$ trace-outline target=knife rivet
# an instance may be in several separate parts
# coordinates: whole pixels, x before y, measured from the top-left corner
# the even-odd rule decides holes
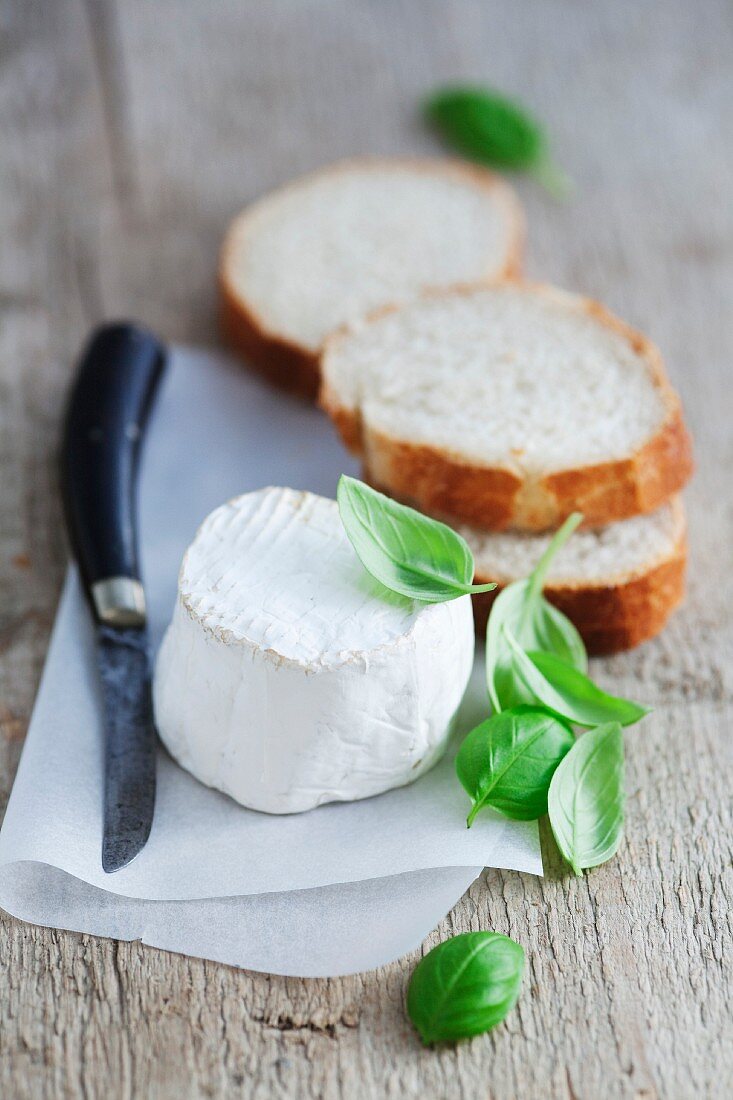
[[[139,627],[146,624],[146,605],[144,592],[141,582],[132,578],[119,576],[107,578],[91,585],[91,593],[95,611],[100,622],[119,627]]]

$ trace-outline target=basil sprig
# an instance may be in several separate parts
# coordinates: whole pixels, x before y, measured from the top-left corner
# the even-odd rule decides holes
[[[521,946],[506,936],[494,932],[481,931],[460,934],[436,946],[418,963],[410,981],[407,997],[407,1011],[424,1044],[464,1039],[487,1031],[502,1021],[514,1006],[519,994],[524,966],[524,952]]]
[[[501,752],[493,746],[494,737],[508,758],[524,740],[542,746],[542,737],[532,742],[532,731],[523,731],[520,724],[541,707],[565,724],[592,728],[590,732],[569,743],[555,764],[534,760],[532,747],[523,762],[528,771],[516,771],[517,783],[512,789],[514,815],[524,812],[528,818],[539,806],[540,775],[547,777],[546,802],[558,847],[577,872],[610,858],[620,842],[623,813],[623,741],[620,728],[635,723],[649,712],[648,708],[600,690],[586,674],[587,660],[583,643],[573,625],[540,595],[550,561],[582,519],[576,513],[560,528],[530,576],[507,587],[494,602],[487,629],[486,666],[489,696],[497,713],[493,721],[507,716],[512,724],[505,727],[487,722],[472,732],[456,758],[459,777],[475,802],[469,823],[480,805],[491,805],[497,786],[501,795]]]
[[[624,748],[621,728],[617,721],[600,726],[581,736],[556,769],[550,785],[548,800],[549,817],[554,837],[563,856],[570,864],[576,875],[580,875],[583,869],[597,866],[611,858],[617,851],[622,837],[624,814]]]
[[[583,674],[587,668],[587,657],[584,644],[577,630],[567,617],[544,598],[542,588],[551,562],[582,520],[581,513],[573,513],[557,531],[531,574],[526,578],[509,584],[495,599],[488,622],[486,640],[486,664],[489,695],[495,711],[533,701],[533,695],[516,676],[511,648],[508,643],[505,628],[509,629],[524,650],[551,652]]]
[[[470,549],[464,540],[449,527],[389,498],[356,479],[342,475],[338,485],[337,498],[341,519],[349,539],[366,570],[387,588],[410,598],[432,603],[447,601],[466,594],[490,591],[497,586],[493,583],[473,585],[474,563]]]
[[[574,736],[568,725],[546,710],[525,706],[521,706],[495,715],[483,722],[468,734],[461,745],[456,760],[456,770],[460,781],[474,803],[466,821],[469,828],[480,809],[488,805],[512,820],[535,820],[547,812],[548,789],[556,768],[574,744]]]
[[[439,90],[430,96],[424,104],[425,116],[447,142],[465,156],[480,163],[501,169],[529,172],[556,197],[564,197],[571,189],[570,181],[552,162],[549,155],[547,138],[540,124],[518,103],[490,89],[473,86],[456,86]]]
[[[526,653],[519,645],[509,628],[505,626],[504,631],[512,653],[514,675],[534,702],[543,705],[569,722],[589,728],[613,720],[625,726],[633,724],[649,713],[649,709],[631,701],[605,693],[586,676],[555,655],[538,651]]]

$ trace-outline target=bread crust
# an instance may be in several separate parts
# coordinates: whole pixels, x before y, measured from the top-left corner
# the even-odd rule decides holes
[[[617,582],[597,585],[579,584],[546,584],[544,593],[548,600],[566,614],[580,632],[590,653],[594,655],[609,654],[632,648],[661,632],[673,610],[684,601],[687,554],[686,538],[683,530],[670,554],[644,572],[620,578]],[[500,584],[493,592],[472,596],[477,634],[484,634],[493,601],[505,585]],[[476,573],[476,583],[482,583],[495,579]]]
[[[505,181],[492,172],[456,159],[367,157],[344,160],[296,180],[270,193],[244,210],[230,225],[221,250],[218,275],[221,330],[227,344],[253,368],[276,385],[311,400],[316,400],[320,382],[320,350],[306,347],[268,329],[266,322],[238,291],[230,274],[230,253],[234,245],[234,235],[245,219],[255,216],[261,205],[285,190],[293,190],[320,177],[373,167],[391,166],[426,173],[447,175],[469,180],[477,187],[489,191],[504,209],[509,229],[509,243],[503,269],[493,269],[485,280],[492,283],[496,277],[517,277],[521,270],[526,232],[523,211],[515,192]]]
[[[391,495],[412,500],[417,508],[489,530],[512,529],[537,532],[557,527],[573,510],[583,512],[585,526],[598,526],[655,510],[683,488],[693,473],[692,444],[683,417],[680,401],[666,375],[657,347],[595,301],[572,296],[575,304],[628,340],[634,351],[646,360],[665,407],[664,419],[655,434],[626,458],[551,473],[538,477],[516,468],[475,464],[446,449],[400,440],[365,423],[358,410],[345,406],[325,379],[318,400],[334,422],[346,446],[363,461],[371,482]],[[566,295],[554,288],[511,280],[512,285],[562,298]],[[345,328],[327,339],[323,354],[349,330]],[[467,294],[480,287],[457,287],[442,293]],[[379,310],[371,316],[373,320],[388,311]],[[500,286],[510,280],[495,280],[493,285]]]
[[[265,330],[259,320],[239,298],[232,294],[232,290],[222,271],[219,278],[220,301],[220,327],[225,340],[235,353],[245,360],[246,364],[273,384],[291,393],[311,401],[316,401],[320,383],[319,354],[315,354]]]

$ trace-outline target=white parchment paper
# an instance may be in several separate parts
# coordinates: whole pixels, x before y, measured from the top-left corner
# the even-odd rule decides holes
[[[161,751],[158,763],[158,793],[153,831],[145,850],[126,868],[108,877],[101,869],[103,731],[91,625],[74,570],[68,572],[36,705],[0,838],[0,906],[32,922],[149,943],[254,969],[305,976],[344,973],[378,966],[416,945],[460,896],[484,864],[542,873],[536,825],[512,823],[486,812],[469,831],[464,825],[468,802],[453,774],[453,752],[414,785],[361,802],[329,805],[305,814],[274,817],[249,811],[193,780]],[[143,565],[150,607],[152,645],[156,649],[172,611],[179,561],[203,516],[228,497],[268,484],[283,484],[333,495],[340,471],[356,472],[322,414],[265,386],[221,355],[177,349],[171,357],[146,446],[140,488]],[[458,735],[486,714],[485,690],[478,670],[463,705]]]

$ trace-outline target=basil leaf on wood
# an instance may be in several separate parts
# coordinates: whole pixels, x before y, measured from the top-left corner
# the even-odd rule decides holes
[[[339,481],[337,498],[340,515],[348,536],[360,560],[369,573],[389,589],[408,597],[427,602],[443,602],[469,593],[489,591],[496,587],[495,583],[472,585],[474,570],[473,556],[466,542],[449,527],[389,498],[356,479],[343,475]]]
[[[622,836],[624,815],[624,748],[621,727],[617,722],[611,722],[583,734],[557,768],[550,784],[548,807],[552,830],[561,853],[578,876],[584,868],[595,867],[611,858],[617,850]]]
[[[425,1044],[443,1041],[455,1041],[485,1032],[503,1020],[516,1003],[520,988],[524,964],[524,952],[521,946],[506,936],[494,932],[481,931],[460,934],[436,946],[418,964],[410,980],[407,997],[408,1014]]]
[[[552,653],[584,674],[587,668],[587,656],[584,644],[577,630],[567,617],[544,598],[542,588],[551,562],[582,520],[581,513],[573,513],[557,531],[529,577],[508,585],[496,598],[488,620],[486,642],[486,664],[489,695],[495,711],[532,701],[532,695],[514,674],[512,655],[503,628],[507,626],[524,650],[539,650]]]
[[[466,821],[469,828],[480,808],[489,806],[514,820],[535,820],[546,813],[548,789],[555,769],[574,744],[575,739],[568,725],[545,709],[522,706],[493,716],[472,730],[462,742],[456,760],[456,770],[460,781],[474,803]]]
[[[509,629],[505,627],[505,634],[513,654],[513,673],[535,702],[540,704],[572,723],[588,727],[615,721],[624,726],[633,724],[649,713],[649,709],[631,701],[609,695],[596,686],[588,677],[552,654],[537,652],[524,653]]]
[[[424,105],[425,115],[447,142],[465,156],[483,164],[503,169],[529,172],[556,197],[563,197],[571,189],[569,181],[550,159],[547,138],[540,124],[519,104],[503,95],[487,88],[472,86],[456,86],[439,90],[429,97]]]

